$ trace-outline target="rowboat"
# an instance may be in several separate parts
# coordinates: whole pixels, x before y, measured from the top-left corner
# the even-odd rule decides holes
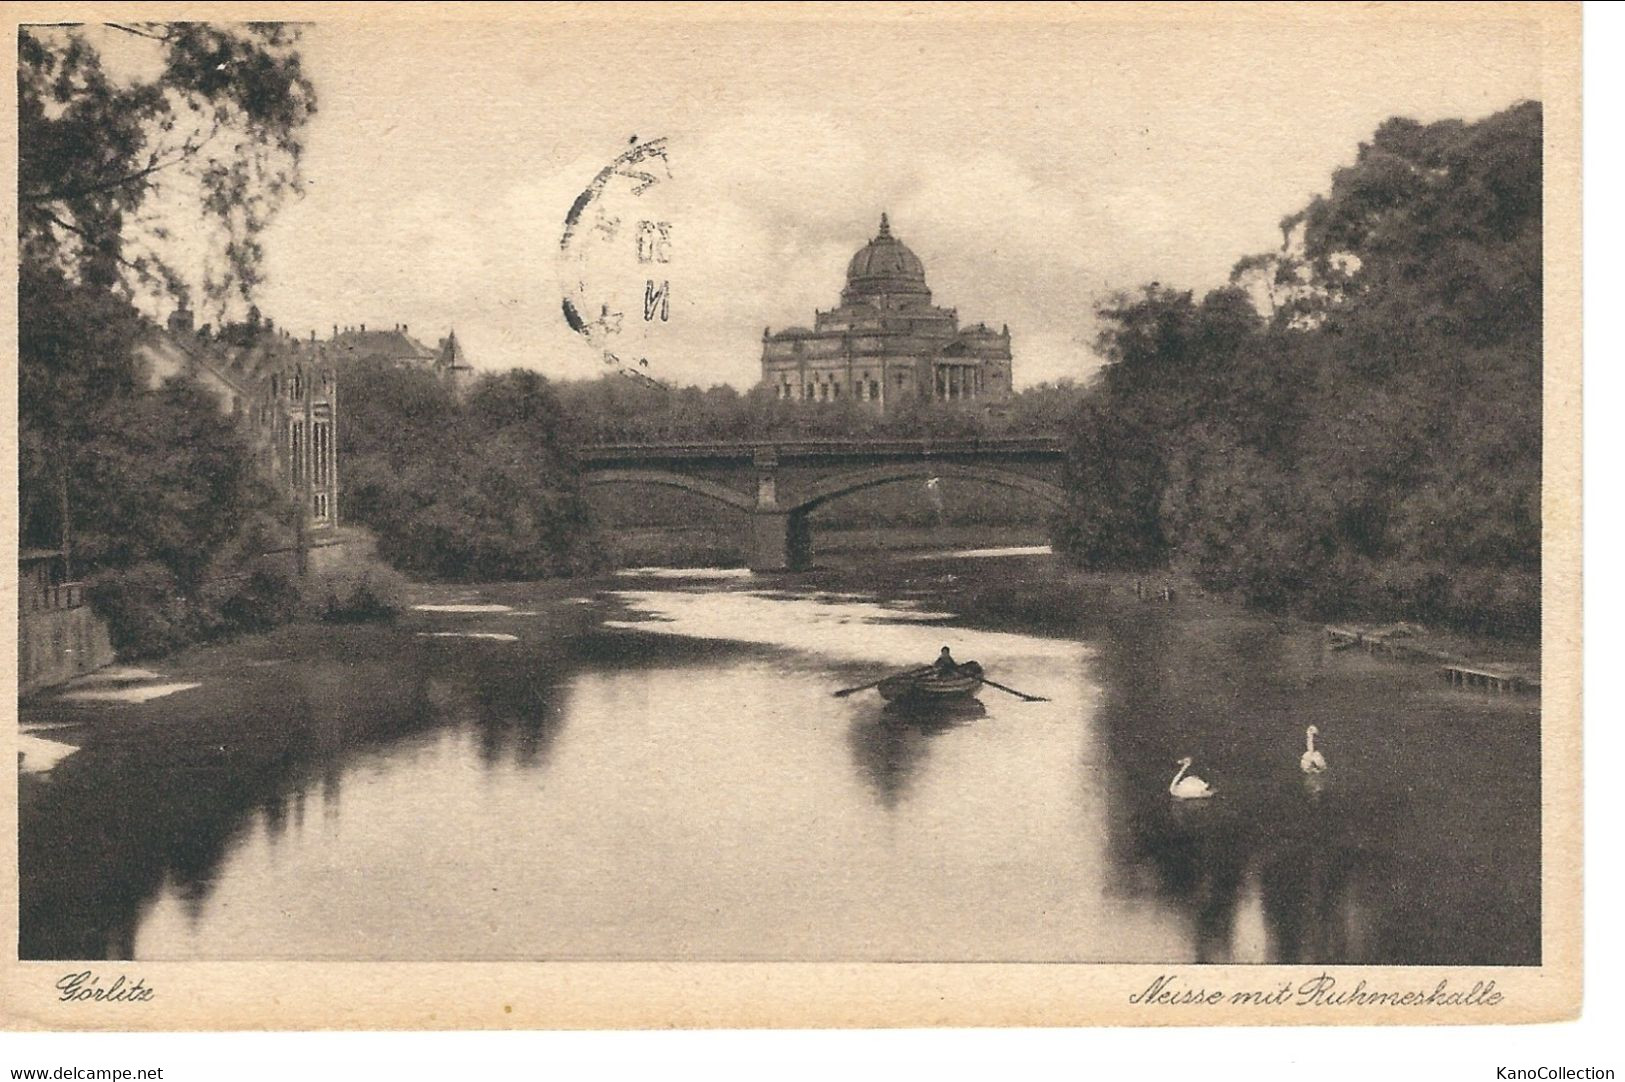
[[[914,705],[961,702],[975,696],[983,683],[983,670],[979,664],[973,661],[960,664],[952,671],[942,671],[934,668],[926,672],[901,674],[882,681],[878,686],[879,693],[888,702]]]

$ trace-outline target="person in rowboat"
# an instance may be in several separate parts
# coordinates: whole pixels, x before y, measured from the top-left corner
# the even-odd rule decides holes
[[[952,675],[958,672],[960,666],[951,655],[949,647],[945,645],[942,649],[934,664],[935,671],[941,675]]]

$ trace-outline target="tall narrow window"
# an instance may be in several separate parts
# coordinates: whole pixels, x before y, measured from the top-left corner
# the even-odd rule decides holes
[[[330,455],[331,451],[331,423],[318,421],[312,423],[312,446],[313,470],[315,485],[326,486],[330,483],[331,475]]]
[[[306,477],[305,460],[305,430],[303,421],[293,421],[290,428],[290,477],[294,487],[302,486]]]

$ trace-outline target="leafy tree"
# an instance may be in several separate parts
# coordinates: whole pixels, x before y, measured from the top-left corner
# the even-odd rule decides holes
[[[247,301],[259,279],[259,235],[281,202],[298,187],[301,129],[316,107],[312,86],[301,70],[294,28],[278,25],[176,24],[24,25],[18,35],[19,447],[21,534],[24,543],[65,546],[73,574],[91,574],[93,599],[113,620],[116,643],[145,651],[164,648],[216,626],[218,613],[200,600],[198,587],[214,566],[251,557],[275,530],[282,508],[251,466],[253,455],[207,390],[181,380],[153,394],[133,361],[133,346],[151,329],[138,307],[191,299],[224,309]]]
[[[1101,350],[1110,362],[1088,405],[1073,418],[1072,506],[1057,539],[1086,564],[1142,565],[1144,547],[1110,537],[1162,538],[1166,556],[1208,584],[1268,607],[1397,615],[1525,635],[1538,628],[1541,349],[1541,115],[1538,103],[1523,103],[1477,123],[1388,120],[1320,197],[1283,221],[1283,248],[1239,260],[1229,286],[1202,299],[1156,284],[1103,305]],[[1143,519],[1149,462],[1164,469],[1154,523]]]
[[[358,455],[380,455],[388,465],[403,465],[419,455],[453,450],[461,441],[459,406],[450,388],[426,369],[391,365],[382,361],[366,359],[345,363],[340,376],[341,409],[337,413],[336,427],[337,450],[348,471],[351,460]]]
[[[1069,505],[1055,523],[1054,538],[1061,549],[1085,567],[1142,569],[1162,564],[1168,549],[1158,506],[1166,479],[1161,447],[1151,431],[1124,415],[1110,413],[1099,402],[1082,406],[1073,418],[1079,434],[1069,445],[1062,482],[1069,496]]]
[[[885,438],[956,438],[1006,434],[1053,434],[1083,396],[1083,387],[1069,381],[1024,389],[998,410],[987,410],[983,404],[927,402],[911,398],[890,403],[883,414],[866,402],[850,398],[811,402],[779,399],[771,386],[759,385],[742,394],[731,387],[667,387],[607,375],[595,380],[559,384],[557,391],[568,419],[569,439],[580,445],[620,442],[706,440]]]
[[[191,380],[180,378],[167,381],[158,392],[111,404],[92,418],[90,441],[76,464],[73,482],[82,499],[77,532],[79,557],[94,567],[126,567],[151,559],[171,570],[184,589],[198,586],[216,557],[249,524],[264,518],[276,519],[280,510],[276,493],[255,466],[252,451],[234,420],[222,412],[212,392]]]
[[[72,537],[69,475],[93,432],[93,420],[109,402],[126,401],[134,394],[136,377],[131,351],[141,326],[139,314],[125,301],[109,292],[74,283],[58,270],[25,260],[19,270],[19,484],[20,536],[25,544],[53,547]]]
[[[180,298],[195,290],[218,303],[234,292],[246,299],[258,280],[259,235],[286,194],[298,189],[302,127],[315,110],[315,93],[296,52],[297,28],[284,24],[149,23],[94,26],[24,26],[19,33],[19,235],[24,261],[56,267],[78,282],[131,295],[156,288]],[[115,41],[122,51],[145,52],[153,72],[143,78],[108,62],[106,54]],[[208,253],[200,280],[190,280],[179,262],[200,248]],[[207,243],[198,245],[198,229],[208,229]]]
[[[565,411],[547,380],[535,372],[517,371],[482,377],[461,400],[425,370],[377,364],[357,364],[342,373],[345,408],[341,415],[340,448],[344,456],[348,514],[378,533],[380,554],[400,569],[443,579],[491,580],[540,578],[595,565],[575,459],[563,441]]]

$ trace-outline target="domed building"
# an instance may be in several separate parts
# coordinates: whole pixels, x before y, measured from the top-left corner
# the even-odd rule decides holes
[[[763,379],[783,399],[825,401],[853,398],[881,410],[909,399],[997,404],[1010,398],[1012,368],[1008,325],[998,332],[981,323],[960,329],[956,310],[934,307],[921,260],[891,233],[886,215],[882,213],[878,234],[852,257],[838,308],[816,312],[813,328],[793,327],[776,332],[763,330]]]

